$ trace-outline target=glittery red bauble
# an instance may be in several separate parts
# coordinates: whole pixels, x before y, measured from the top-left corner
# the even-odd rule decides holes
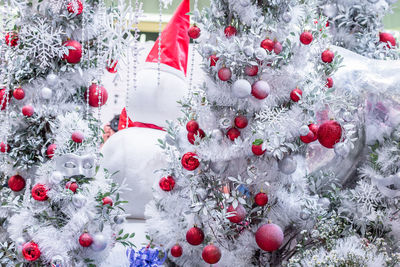
[[[221,257],[221,253],[220,249],[216,246],[212,244],[205,246],[202,252],[202,257],[205,262],[209,264],[213,264],[217,263],[220,259]]]
[[[72,141],[73,141],[77,143],[82,143],[84,139],[84,135],[83,133],[79,131],[76,131],[72,133],[71,137]]]
[[[263,155],[266,151],[266,150],[262,148],[263,144],[263,140],[259,139],[258,139],[254,141],[252,145],[252,150],[253,154],[259,156]]]
[[[233,141],[240,136],[240,131],[236,128],[230,128],[227,132],[227,137],[232,141]]]
[[[67,6],[67,9],[69,13],[76,13],[78,15],[82,14],[83,10],[83,5],[81,1],[82,0],[73,0],[69,2]]]
[[[333,148],[336,143],[340,142],[340,141],[342,134],[342,128],[340,124],[336,121],[332,120],[324,122],[322,125],[319,126],[318,133],[318,139],[321,145],[327,148]]]
[[[203,231],[199,228],[195,226],[189,229],[186,234],[186,239],[188,243],[194,246],[200,245],[204,240],[204,235]]]
[[[189,132],[187,135],[188,140],[191,144],[195,144],[195,140],[196,136],[199,136],[202,140],[205,136],[205,132],[201,129],[200,128],[197,132],[193,133],[194,132]]]
[[[15,90],[14,88],[13,94],[14,98],[18,100],[22,100],[25,96],[25,93],[23,89],[21,88],[16,88]]]
[[[260,100],[264,99],[269,96],[270,91],[270,87],[269,85],[266,81],[260,80],[252,84],[252,88],[251,93],[254,97]]]
[[[266,194],[262,192],[258,192],[260,193],[256,194],[255,199],[254,197],[255,203],[259,206],[265,206],[268,202],[268,198],[267,194]]]
[[[302,95],[302,90],[301,90],[297,88],[293,90],[292,90],[290,94],[290,97],[292,101],[297,102],[299,101]]]
[[[234,121],[236,127],[240,129],[242,129],[246,127],[247,127],[248,123],[248,120],[246,116],[240,115],[236,117]]]
[[[269,39],[266,39],[262,41],[260,46],[265,49],[269,51],[272,51],[274,48],[275,44],[273,40]]]
[[[18,175],[13,175],[15,176],[11,176],[8,181],[8,186],[12,191],[17,192],[18,192],[25,188],[25,184],[26,186],[25,180],[22,176]]]
[[[9,105],[11,98],[11,93],[6,90],[5,88],[1,89],[0,90],[0,109],[3,110],[6,108],[7,104],[8,103]],[[7,100],[5,96],[3,95],[7,94],[8,92],[8,102]]]
[[[333,61],[334,57],[334,53],[330,50],[326,50],[321,54],[321,58],[323,62],[327,63],[331,63]]]
[[[102,201],[103,206],[107,205],[112,206],[113,206],[113,200],[109,197],[107,196],[103,198]]]
[[[83,233],[79,238],[79,242],[82,247],[88,247],[93,243],[93,239],[91,235],[87,233]]]
[[[28,261],[36,261],[41,256],[41,252],[38,245],[35,243],[31,241],[32,242],[25,243],[22,248],[22,254],[24,258]]]
[[[55,151],[57,147],[57,145],[56,144],[53,144],[49,145],[46,151],[46,153],[47,157],[51,159],[52,158],[53,158]]]
[[[118,60],[111,60],[111,63],[110,61],[108,65],[107,63],[106,69],[108,72],[113,73],[117,73],[117,68]]]
[[[284,235],[282,230],[278,225],[270,223],[271,224],[265,224],[258,229],[255,235],[256,242],[257,244],[262,250],[270,252],[277,250],[282,244],[284,239]]]
[[[300,36],[300,42],[305,45],[309,45],[313,40],[313,36],[311,32],[307,31],[303,32]]]
[[[5,37],[6,44],[9,46],[14,47],[18,45],[19,38],[17,33],[15,32],[8,32]]]
[[[379,34],[379,38],[380,42],[387,43],[387,47],[390,48],[391,48],[389,44],[390,43],[393,49],[394,48],[396,47],[396,40],[393,36],[393,35],[389,33],[382,32],[380,33]]]
[[[238,223],[242,222],[245,218],[247,213],[244,207],[240,204],[236,207],[236,210],[231,204],[226,211],[231,213],[231,215],[228,215],[227,219],[233,223]],[[235,216],[232,216],[233,215]]]
[[[244,71],[246,75],[251,76],[256,76],[258,73],[258,66],[256,65],[248,65],[246,66]]]
[[[227,26],[224,30],[225,36],[229,38],[230,37],[236,35],[237,31],[235,27],[233,26]]]
[[[31,193],[33,198],[38,201],[44,201],[48,199],[47,192],[48,191],[45,185],[41,184],[36,184],[32,189]]]
[[[332,88],[334,83],[332,78],[330,77],[328,77],[327,80],[326,87],[331,88]]]
[[[89,85],[89,105],[92,107],[98,107],[102,106],[107,102],[108,98],[108,93],[106,89],[102,86],[96,85],[98,84],[93,83],[90,87]],[[85,98],[86,102],[87,101],[88,93],[87,89],[84,94]],[[100,98],[99,97],[100,94]],[[100,103],[99,102],[100,99]]]
[[[191,171],[192,171],[198,168],[200,164],[199,159],[198,161],[197,156],[195,153],[191,152],[188,152],[184,154],[181,160],[181,163],[184,169]]]
[[[6,144],[3,142],[1,142],[0,145],[0,152],[5,153],[10,151],[10,147],[7,143],[7,147]]]
[[[34,113],[34,108],[32,106],[28,105],[27,105],[23,107],[22,110],[22,114],[27,117],[31,117]]]
[[[79,187],[77,183],[76,182],[72,182],[70,181],[66,183],[65,188],[68,189],[74,193],[76,193],[76,191],[78,188]]]
[[[282,50],[283,48],[281,43],[277,41],[275,42],[274,43],[274,53],[278,55]]]
[[[175,257],[180,257],[183,253],[183,251],[182,247],[178,244],[177,244],[173,246],[170,251],[172,256]]]
[[[197,121],[193,120],[191,120],[186,124],[186,128],[188,132],[196,133],[199,129],[199,123],[198,125]]]
[[[318,130],[319,126],[315,124],[312,124],[308,125],[310,131],[309,132],[306,136],[300,136],[301,141],[308,144],[309,143],[316,141],[318,138]]]
[[[188,31],[188,34],[190,38],[195,39],[199,38],[200,36],[200,32],[201,32],[200,28],[195,25],[191,27],[190,27]]]
[[[218,72],[218,76],[221,81],[227,81],[231,79],[232,73],[230,69],[225,67],[221,68]]]
[[[168,176],[160,179],[159,183],[159,187],[164,191],[168,192],[172,190],[174,190],[173,189],[175,185],[175,181],[173,177],[172,176]]]
[[[215,55],[211,55],[209,59],[210,61],[210,67],[215,66],[216,66],[216,64],[219,59],[220,58]]]
[[[64,53],[63,60],[66,60],[68,63],[75,64],[79,63],[81,59],[82,55],[82,45],[77,41],[73,40],[69,40],[63,43],[63,45],[69,50],[68,55]]]

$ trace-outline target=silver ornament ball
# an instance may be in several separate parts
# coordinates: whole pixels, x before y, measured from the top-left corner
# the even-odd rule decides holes
[[[211,134],[211,138],[214,139],[218,142],[222,141],[224,136],[224,135],[222,131],[218,129],[213,129],[215,130],[212,130]]]
[[[249,57],[252,57],[254,53],[254,48],[251,46],[246,46],[243,50],[244,54]]]
[[[232,94],[239,98],[244,98],[248,97],[251,93],[252,88],[250,82],[247,82],[249,81],[242,79],[238,79],[240,80],[235,81],[232,86]]]
[[[282,15],[282,19],[285,23],[289,23],[292,19],[292,17],[290,13],[290,12],[286,12]]]
[[[59,81],[59,79],[57,75],[52,73],[53,74],[49,74],[46,78],[46,81],[49,86],[52,87],[57,85]]]
[[[229,165],[229,161],[215,161],[211,162],[210,163],[210,167],[213,172],[217,174],[221,174],[227,170]]]
[[[108,243],[106,238],[102,233],[98,233],[93,236],[93,243],[91,245],[91,249],[97,252],[102,251],[107,247]]]
[[[257,59],[262,61],[262,60],[266,59],[267,55],[267,53],[265,49],[261,47],[257,47],[259,48],[256,48],[254,53],[256,58],[257,58]]]
[[[334,145],[334,150],[335,154],[341,157],[345,157],[349,154],[350,150],[349,146],[346,144],[342,142],[341,142]]]
[[[125,222],[125,216],[119,215],[118,215],[114,217],[114,222],[117,224],[121,224]]]
[[[306,136],[309,132],[310,130],[308,126],[306,125],[302,125],[304,126],[300,127],[299,132],[300,136]]]
[[[56,256],[54,256],[51,260],[51,267],[65,267],[64,264],[64,260],[62,256],[58,255]]]
[[[43,98],[47,100],[51,99],[53,93],[51,89],[47,87],[43,87],[41,90],[41,94],[42,98]]]
[[[278,164],[279,170],[283,173],[289,175],[295,172],[297,168],[297,162],[293,157],[288,155],[289,156],[285,156]]]

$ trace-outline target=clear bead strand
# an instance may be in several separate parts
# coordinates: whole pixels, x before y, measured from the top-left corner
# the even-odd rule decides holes
[[[125,61],[127,65],[126,68],[127,69],[126,84],[125,104],[126,121],[125,128],[126,129],[128,128],[129,122],[128,112],[129,104],[129,93],[130,89],[131,71],[130,58],[131,54],[130,47],[129,45],[126,52],[126,61]],[[131,21],[132,15],[132,9],[130,13],[129,11],[129,18],[127,22],[128,33],[131,34],[130,29],[130,27],[132,20]],[[129,3],[130,7],[132,7],[132,3],[130,0]]]
[[[159,29],[158,46],[158,62],[157,60],[158,65],[157,82],[158,87],[160,87],[161,79],[160,81],[161,71],[161,51],[162,33],[162,8],[163,8],[161,0],[159,0]]]
[[[197,43],[196,39],[193,39],[192,49],[191,58],[191,63],[189,79],[189,95],[191,95],[192,88],[193,82],[193,75],[194,69],[195,59],[196,41]],[[194,5],[194,11],[195,13],[198,9],[198,0],[195,0]]]
[[[86,12],[84,12],[80,15],[82,15],[82,38],[81,43],[82,41],[82,62],[84,66],[86,62],[86,66],[88,69],[90,68],[89,63],[89,52],[87,53],[88,59],[85,63],[85,55],[86,57],[85,50],[85,46],[86,34],[85,36],[86,30]],[[86,114],[86,120],[89,120],[89,113],[90,109],[89,104],[89,89],[87,89],[86,92],[86,110],[85,108]],[[87,7],[85,4],[85,2],[83,2],[84,11],[85,11]],[[89,51],[89,39],[86,48],[87,46],[87,51]],[[87,85],[90,86],[90,85],[91,84]]]

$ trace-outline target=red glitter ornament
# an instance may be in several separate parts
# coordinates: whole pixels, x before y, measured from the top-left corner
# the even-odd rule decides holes
[[[204,235],[203,231],[199,228],[195,226],[194,226],[187,231],[186,235],[186,239],[188,243],[194,246],[200,245],[204,240]]]
[[[281,43],[277,41],[275,41],[274,44],[274,53],[278,55],[282,50],[283,48]]]
[[[252,84],[252,88],[251,93],[254,97],[260,100],[264,99],[269,96],[270,91],[270,87],[269,85],[266,81],[260,80]]]
[[[15,176],[11,176],[8,181],[8,186],[12,191],[17,192],[18,192],[25,188],[25,184],[26,186],[25,180],[22,176],[18,175],[13,175]]]
[[[259,206],[265,206],[268,202],[268,198],[267,194],[263,193],[264,192],[260,192],[257,194],[256,195],[254,199],[255,203]]]
[[[79,242],[82,247],[89,247],[93,242],[93,238],[90,234],[85,232],[86,233],[81,234],[81,236],[79,238]]]
[[[379,34],[379,38],[380,42],[385,43],[387,43],[387,47],[390,48],[395,48],[396,46],[396,40],[392,34],[383,32],[380,32]],[[390,46],[389,44],[390,42]]]
[[[7,45],[13,47],[17,46],[18,44],[19,38],[17,33],[15,32],[8,32],[5,36],[5,40]]]
[[[327,63],[331,63],[332,62],[334,58],[334,53],[330,50],[329,49],[325,50],[321,55],[321,58],[323,62]]]
[[[246,75],[251,76],[256,76],[258,74],[258,70],[259,70],[257,65],[248,65],[246,66],[244,71]]]
[[[74,193],[76,193],[77,190],[79,186],[78,185],[76,182],[72,182],[70,181],[66,183],[65,188],[68,189]]]
[[[233,223],[238,223],[242,222],[245,218],[247,213],[244,207],[240,204],[237,205],[236,210],[231,204],[226,211],[232,214],[228,215],[227,219]]]
[[[188,140],[191,144],[195,144],[195,140],[196,136],[198,136],[202,139],[206,136],[204,131],[201,129],[198,130],[198,131],[194,133],[195,132],[189,132],[187,135]]]
[[[53,144],[49,145],[46,151],[46,153],[47,157],[51,159],[52,157],[53,159],[55,151],[57,147],[57,145],[56,144]]]
[[[212,244],[205,246],[202,252],[202,257],[205,262],[209,264],[213,264],[218,263],[221,257],[221,253],[220,249],[216,246]]]
[[[246,116],[240,115],[236,117],[234,121],[236,127],[240,129],[242,129],[246,127],[247,127],[248,123],[248,120]]]
[[[11,149],[9,145],[7,143],[7,147],[6,144],[3,142],[1,142],[0,145],[0,152],[5,153],[7,152],[7,154],[10,150]]]
[[[112,206],[113,206],[113,200],[109,197],[107,196],[103,198],[102,201],[103,206],[107,205]]]
[[[66,60],[68,63],[75,64],[79,63],[82,57],[82,45],[77,41],[73,40],[69,40],[63,43],[63,44],[68,50],[68,55],[64,53],[63,60]]]
[[[342,134],[342,128],[340,124],[336,121],[332,120],[324,122],[320,127],[319,125],[318,134],[318,139],[321,145],[327,148],[333,148],[336,143],[340,142]]]
[[[307,144],[316,141],[318,139],[318,135],[317,134],[319,126],[315,124],[312,124],[308,125],[310,131],[309,132],[306,136],[300,136],[301,141]]]
[[[194,120],[191,120],[186,124],[186,128],[188,132],[195,133],[199,130],[199,126],[198,122]]]
[[[34,109],[31,105],[27,105],[23,107],[22,110],[22,114],[27,117],[31,117],[34,113]]]
[[[302,90],[298,89],[300,88],[295,88],[297,89],[292,90],[290,94],[290,97],[292,101],[297,102],[301,99],[302,94]]]
[[[275,44],[273,40],[266,38],[268,39],[266,39],[262,41],[260,46],[265,49],[271,52],[274,48]]]
[[[84,139],[84,135],[83,133],[79,131],[76,131],[72,133],[71,137],[72,141],[74,141],[76,143],[82,143]]]
[[[279,226],[275,224],[269,223],[270,224],[265,224],[258,229],[255,235],[256,242],[257,244],[262,250],[270,252],[277,250],[282,244],[284,239],[284,235],[282,230]]]
[[[18,100],[22,100],[25,96],[25,93],[23,89],[19,87],[19,88],[14,89],[13,94],[14,98]]]
[[[241,133],[240,132],[237,128],[230,128],[227,132],[227,137],[232,141],[233,141],[240,136]]]
[[[235,27],[233,26],[227,26],[224,30],[225,36],[229,38],[230,37],[236,35],[237,31]]]
[[[84,94],[85,99],[87,102],[87,97],[89,97],[89,105],[92,107],[98,107],[102,106],[107,102],[108,98],[108,93],[104,86],[100,86],[94,83],[88,88],[89,90],[89,96],[87,89]],[[100,94],[100,98],[99,100],[99,96]],[[100,99],[100,104],[99,102]]]
[[[188,34],[190,38],[195,39],[199,38],[200,36],[201,29],[195,25],[191,27],[190,27],[188,31]]]
[[[175,185],[175,181],[173,177],[172,176],[168,176],[160,179],[159,183],[159,187],[164,191],[168,192],[172,190],[174,190],[173,189]]]
[[[69,2],[67,6],[67,9],[69,13],[76,13],[78,15],[82,14],[83,10],[83,4],[81,0],[73,0]]]
[[[174,257],[181,257],[183,253],[183,251],[182,247],[178,244],[177,244],[173,246],[170,251],[171,251],[171,255]]]
[[[45,185],[41,184],[36,184],[32,189],[31,193],[33,198],[38,201],[46,201],[48,199],[47,192],[48,191]]]
[[[7,91],[7,89],[6,88],[2,88],[1,90],[0,88],[0,109],[3,110],[6,108],[7,104],[9,104],[11,99],[11,93]],[[7,98],[3,95],[8,94],[8,101]]]
[[[226,67],[221,68],[218,72],[218,76],[221,81],[227,81],[231,79],[232,73],[230,69]]]
[[[313,40],[313,36],[311,32],[307,31],[303,32],[300,36],[300,42],[305,45],[309,45]]]
[[[25,243],[22,248],[22,254],[24,258],[28,261],[36,261],[41,256],[41,252],[38,245],[35,243],[31,241],[32,242]]]
[[[107,64],[106,69],[108,72],[113,73],[117,73],[117,68],[118,60],[112,60],[108,63],[110,64]]]
[[[220,58],[215,55],[211,55],[209,59],[210,61],[210,67],[215,66],[216,66],[216,64],[219,59]]]
[[[183,168],[189,171],[192,171],[198,168],[200,164],[199,159],[198,161],[197,156],[195,153],[191,152],[188,152],[184,154],[181,160],[181,165],[182,163]]]

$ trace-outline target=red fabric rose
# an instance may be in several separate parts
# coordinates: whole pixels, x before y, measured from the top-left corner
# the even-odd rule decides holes
[[[197,156],[196,154],[192,152],[187,152],[189,153],[184,154],[181,161],[183,168],[185,168],[187,170],[192,171],[199,167],[200,163],[198,159],[196,158]]]

